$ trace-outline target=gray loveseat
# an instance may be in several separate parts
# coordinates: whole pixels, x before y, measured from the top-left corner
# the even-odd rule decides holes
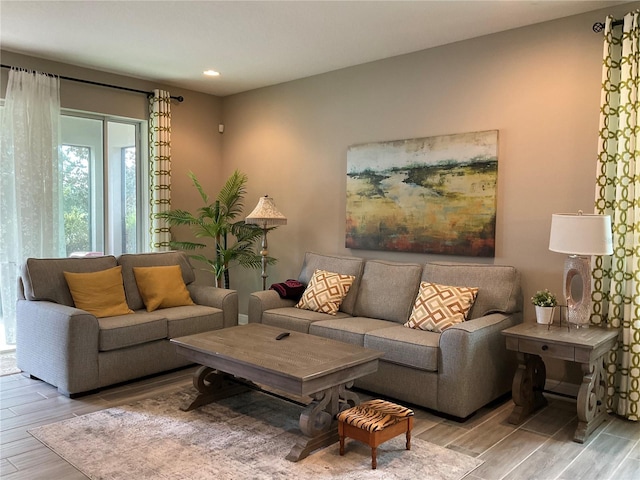
[[[260,322],[287,330],[304,332],[383,351],[378,372],[356,381],[357,387],[457,417],[466,418],[480,408],[510,390],[516,363],[512,353],[507,351],[501,331],[522,321],[522,298],[519,273],[514,267],[465,263],[448,263],[406,264],[349,257],[330,256],[307,252],[298,280],[307,285],[316,269],[352,275],[355,279],[336,316],[295,308],[295,301],[281,298],[275,290],[254,292],[249,299],[249,322]],[[403,325],[409,318],[422,281],[454,286],[479,287],[477,296],[465,322],[457,324],[439,333],[408,328]]]
[[[23,266],[17,305],[17,366],[26,373],[53,385],[64,395],[73,396],[125,381],[187,365],[190,363],[176,355],[174,346],[168,340],[172,338],[237,325],[238,313],[237,291],[194,284],[195,275],[187,256],[181,252],[167,252],[86,258],[28,259]],[[101,318],[74,307],[74,303],[63,272],[85,273],[105,270],[122,265],[122,276],[127,303],[133,314]],[[147,313],[133,273],[133,267],[165,266],[180,265],[182,276],[194,305],[164,308]]]

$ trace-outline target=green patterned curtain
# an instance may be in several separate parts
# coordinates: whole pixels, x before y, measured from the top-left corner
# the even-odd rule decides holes
[[[640,417],[640,152],[640,130],[638,122],[638,112],[640,105],[638,98],[640,53],[639,46],[640,33],[638,23],[639,11],[625,15],[623,26],[613,26],[613,17],[606,18],[598,161],[595,201],[595,213],[611,215],[612,223],[614,254],[607,257],[594,257],[593,281],[594,285],[592,323],[607,325],[621,330],[617,346],[613,350],[607,363],[609,398],[608,409],[631,420],[638,421]]]
[[[158,214],[171,210],[171,127],[170,96],[169,92],[161,90],[154,90],[154,95],[149,97],[149,157],[150,219],[151,251],[165,251],[170,249],[170,232],[169,227],[165,221],[158,218]]]

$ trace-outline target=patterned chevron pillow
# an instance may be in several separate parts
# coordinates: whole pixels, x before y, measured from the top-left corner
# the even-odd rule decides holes
[[[427,282],[421,282],[419,291],[410,318],[404,325],[411,328],[436,332],[440,332],[453,325],[465,321],[467,315],[477,296],[478,288],[472,287],[460,287],[448,286]]]
[[[344,298],[347,294],[355,278],[354,276],[335,273],[322,270],[315,270],[313,275],[300,300],[296,306],[298,308],[334,315],[336,314]]]

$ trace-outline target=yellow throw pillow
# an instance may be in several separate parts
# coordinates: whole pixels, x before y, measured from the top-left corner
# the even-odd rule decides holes
[[[336,315],[343,300],[347,294],[355,278],[354,276],[341,274],[319,270],[315,270],[313,276],[296,307],[328,314],[332,315]]]
[[[159,308],[164,308],[190,305],[194,305],[183,279],[180,265],[173,265],[171,266],[133,267],[133,271],[140,294],[148,312],[151,312]]]
[[[427,282],[421,282],[419,291],[409,321],[403,324],[407,327],[435,332],[439,333],[455,324],[465,321],[467,315],[476,298],[478,288],[472,287],[460,287],[448,286]]]
[[[63,272],[71,293],[75,306],[90,313],[99,318],[133,313],[127,304],[124,290],[121,265],[108,269],[95,272],[85,273]]]

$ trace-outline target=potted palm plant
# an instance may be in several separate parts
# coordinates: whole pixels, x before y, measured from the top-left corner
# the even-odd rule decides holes
[[[532,297],[531,300],[536,310],[536,319],[539,324],[551,324],[553,321],[554,312],[557,305],[557,301],[556,296],[547,289],[537,291]]]
[[[215,256],[211,259],[202,254],[190,254],[191,258],[205,263],[215,277],[217,287],[229,288],[229,268],[233,262],[248,268],[261,268],[263,258],[253,250],[264,232],[258,225],[246,224],[244,220],[237,220],[243,209],[243,203],[248,177],[237,169],[227,180],[214,201],[210,202],[209,196],[205,192],[192,171],[188,173],[204,204],[195,214],[178,209],[158,214],[158,218],[164,218],[171,227],[185,225],[190,227],[195,237],[199,239],[212,238]],[[171,241],[172,248],[188,251],[192,251],[208,247],[206,243],[187,241]],[[272,257],[267,257],[268,264],[273,264],[276,260]]]

